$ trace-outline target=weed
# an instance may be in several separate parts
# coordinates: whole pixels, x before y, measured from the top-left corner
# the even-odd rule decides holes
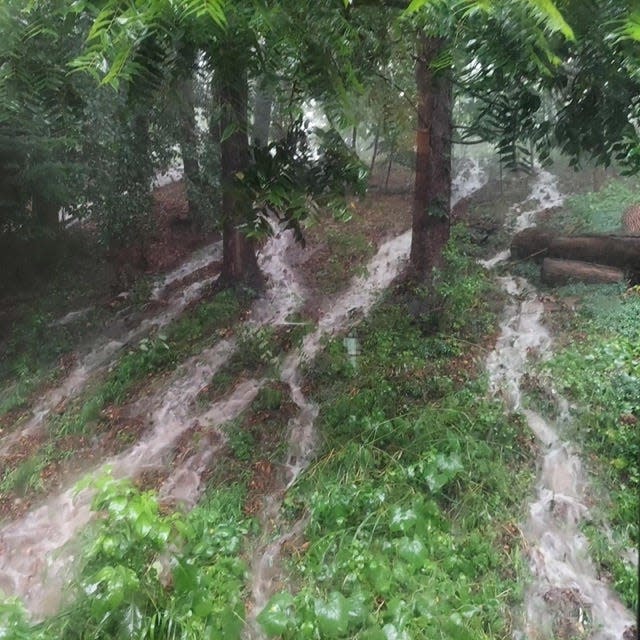
[[[573,408],[573,420],[570,427],[574,438],[581,444],[602,496],[598,503],[601,510],[599,517],[611,526],[611,536],[605,536],[602,522],[584,527],[593,556],[603,573],[610,576],[628,606],[637,607],[637,571],[621,560],[621,549],[637,548],[640,541],[638,514],[640,507],[640,471],[637,466],[640,455],[640,439],[637,425],[640,419],[640,328],[637,321],[640,310],[640,297],[632,290],[626,293],[619,285],[596,286],[575,285],[557,290],[559,295],[579,301],[574,305],[577,311],[565,318],[563,345],[550,361],[540,366],[542,375],[552,378],[557,389],[571,401]],[[595,195],[613,199],[619,192],[612,188]]]
[[[273,412],[277,411],[281,408],[283,401],[283,392],[278,386],[268,385],[261,388],[252,404],[251,409],[256,413],[265,412]]]
[[[33,627],[27,625],[19,608],[13,603],[0,605],[0,626],[9,620],[9,629],[25,639],[139,637],[212,637],[239,638],[244,618],[242,590],[245,567],[239,556],[242,541],[250,527],[241,510],[243,493],[235,487],[214,493],[190,514],[163,514],[153,493],[139,491],[126,481],[116,481],[107,476],[85,482],[97,489],[92,508],[101,515],[85,533],[85,545],[78,576],[72,585],[74,602],[59,615]]]
[[[240,424],[233,422],[227,426],[226,431],[229,445],[235,457],[241,461],[247,462],[253,459],[255,455],[256,443],[254,436],[250,431],[242,428]]]

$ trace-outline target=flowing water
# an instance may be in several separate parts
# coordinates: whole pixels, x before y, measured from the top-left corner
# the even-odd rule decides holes
[[[514,639],[539,640],[586,638],[595,640],[628,640],[634,617],[626,610],[610,587],[597,577],[596,570],[589,556],[586,540],[580,531],[580,525],[589,514],[589,484],[579,456],[572,446],[562,438],[562,424],[569,419],[568,402],[555,394],[561,418],[554,423],[534,411],[523,409],[521,383],[530,357],[544,358],[549,356],[553,341],[543,323],[544,307],[536,290],[525,279],[508,276],[498,279],[510,300],[496,345],[487,362],[491,390],[503,398],[508,410],[522,413],[539,443],[540,453],[537,494],[529,506],[529,517],[522,527],[532,578],[525,595],[523,628],[514,634]],[[513,225],[514,232],[532,226],[537,211],[562,204],[562,197],[558,192],[555,179],[548,172],[540,171],[526,202],[511,209],[517,215]],[[494,266],[508,257],[502,253],[484,264],[488,267]]]
[[[301,386],[300,364],[314,359],[326,337],[343,332],[368,313],[374,304],[407,264],[412,233],[408,231],[383,243],[367,266],[366,275],[354,278],[348,289],[320,310],[318,324],[314,332],[305,336],[301,349],[286,358],[282,367],[281,378],[289,387],[292,400],[298,408],[298,413],[289,426],[289,450],[277,487],[265,500],[261,516],[263,535],[253,555],[251,566],[249,615],[244,636],[247,640],[255,640],[266,637],[255,619],[274,593],[286,585],[286,575],[280,559],[282,547],[302,536],[306,525],[306,516],[284,529],[279,514],[284,495],[308,465],[314,453],[317,436],[314,426],[319,408],[304,396]],[[454,203],[470,195],[486,183],[486,175],[478,161],[472,161],[465,171],[465,178],[454,182]]]
[[[45,392],[42,397],[31,410],[31,414],[19,428],[0,439],[0,461],[11,453],[12,447],[41,430],[52,411],[77,395],[84,389],[89,380],[105,370],[123,348],[134,343],[152,331],[166,326],[181,314],[188,305],[200,296],[204,288],[213,282],[214,278],[201,279],[183,288],[177,287],[168,293],[169,288],[197,271],[218,261],[221,257],[221,243],[217,242],[198,251],[179,267],[165,275],[155,286],[152,291],[152,299],[163,302],[159,312],[138,322],[134,317],[125,315],[109,323],[90,351],[80,358],[60,384]],[[69,314],[57,322],[63,322]]]
[[[215,345],[183,363],[166,386],[151,395],[139,399],[132,408],[146,423],[147,429],[142,439],[125,452],[102,463],[92,474],[110,471],[114,477],[135,477],[146,471],[162,470],[166,463],[165,458],[185,432],[194,427],[205,429],[205,437],[198,452],[173,470],[159,491],[165,499],[194,505],[202,490],[200,476],[226,440],[221,425],[235,418],[250,404],[266,380],[249,380],[238,384],[228,396],[200,413],[194,407],[196,397],[235,350],[235,340],[222,340]],[[89,522],[92,491],[85,490],[77,494],[72,486],[58,495],[52,496],[42,505],[0,529],[0,591],[20,597],[36,620],[59,609],[62,590],[73,562],[74,540],[77,532]],[[291,282],[285,256],[294,240],[292,232],[281,232],[270,239],[259,256],[261,268],[269,278],[269,285],[263,297],[255,302],[248,323],[252,327],[281,324],[303,301],[301,287]],[[216,251],[208,251],[205,256],[198,254],[186,265],[166,276],[155,291],[158,297],[173,283],[200,269],[216,258]],[[176,303],[151,322],[166,322],[170,314],[179,314]],[[179,294],[182,301],[190,296],[191,286]],[[293,399],[303,396],[296,393],[292,373],[291,386]],[[73,392],[70,383],[65,382],[64,391]],[[46,413],[56,405],[43,403]],[[62,387],[56,390],[56,397],[63,392]],[[205,286],[207,280],[196,283]]]

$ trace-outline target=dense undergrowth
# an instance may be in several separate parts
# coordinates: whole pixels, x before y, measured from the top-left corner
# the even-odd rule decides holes
[[[284,638],[507,638],[510,633],[510,608],[521,600],[517,577],[519,562],[519,536],[515,521],[532,477],[532,442],[518,416],[506,417],[500,404],[488,399],[479,371],[496,324],[497,294],[485,273],[459,250],[447,252],[448,265],[438,280],[439,325],[424,310],[424,292],[404,283],[397,286],[364,323],[351,329],[362,350],[354,367],[340,339],[331,340],[306,372],[307,388],[321,407],[317,425],[323,440],[316,460],[285,497],[285,517],[291,521],[308,516],[304,540],[290,555],[291,591],[275,595],[258,618],[267,634]],[[202,504],[190,514],[164,513],[153,494],[108,479],[99,481],[94,508],[104,515],[92,526],[68,605],[58,616],[29,627],[15,602],[0,608],[0,625],[7,638],[239,638],[245,614],[247,556],[256,524],[246,515],[246,481],[210,489]]]
[[[599,191],[590,191],[572,196],[568,198],[566,204],[561,211],[555,213],[549,221],[551,227],[560,231],[565,234],[592,233],[620,233],[622,229],[622,214],[626,208],[638,202],[638,190],[640,186],[640,181],[637,177],[611,179]]]

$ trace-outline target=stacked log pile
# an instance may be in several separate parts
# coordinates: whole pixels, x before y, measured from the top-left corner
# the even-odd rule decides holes
[[[555,236],[551,233],[533,228],[525,230],[514,236],[511,247],[512,258],[520,260],[531,259],[542,264],[542,279],[549,284],[556,285],[572,282],[603,283],[622,282],[630,278],[636,281],[640,272],[640,236],[628,235],[605,235]]]

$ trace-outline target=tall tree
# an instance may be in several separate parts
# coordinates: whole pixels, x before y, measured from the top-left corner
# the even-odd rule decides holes
[[[451,198],[452,116],[453,106],[451,69],[446,66],[438,68],[436,63],[447,51],[446,39],[438,36],[430,36],[423,30],[418,37],[416,61],[417,111],[416,160],[414,198],[412,218],[412,240],[410,258],[413,275],[422,280],[427,279],[435,267],[440,265],[442,250],[449,237]]]
[[[311,23],[320,18],[328,28],[326,35],[330,35],[348,51],[350,41],[344,37],[351,25],[344,18],[344,3],[326,0],[310,10],[308,5],[289,0],[278,3],[247,1],[228,5],[219,0],[205,2],[190,0],[177,4],[168,0],[144,0],[124,6],[116,0],[107,0],[99,14],[95,17],[86,52],[77,62],[77,66],[102,75],[102,81],[108,83],[137,78],[148,67],[148,60],[141,55],[141,44],[151,40],[165,44],[175,32],[204,52],[210,65],[219,111],[219,133],[222,182],[223,258],[222,282],[259,285],[254,236],[259,231],[264,231],[263,210],[254,208],[255,194],[250,197],[245,178],[253,162],[248,146],[247,115],[248,82],[264,76],[270,65],[280,66],[290,86],[314,84],[332,86],[332,73],[342,74],[341,64],[327,64],[327,57],[318,56],[317,40],[311,29]],[[302,200],[294,192],[303,184],[310,194],[318,190],[307,181],[297,184],[288,185],[293,196],[259,197],[260,203],[268,199],[273,210],[295,215],[292,225],[298,226]],[[77,2],[75,10],[91,10],[91,2]],[[262,180],[262,187],[273,188],[272,182]],[[104,71],[105,55],[111,65]],[[157,59],[151,59],[152,66],[157,66]]]

